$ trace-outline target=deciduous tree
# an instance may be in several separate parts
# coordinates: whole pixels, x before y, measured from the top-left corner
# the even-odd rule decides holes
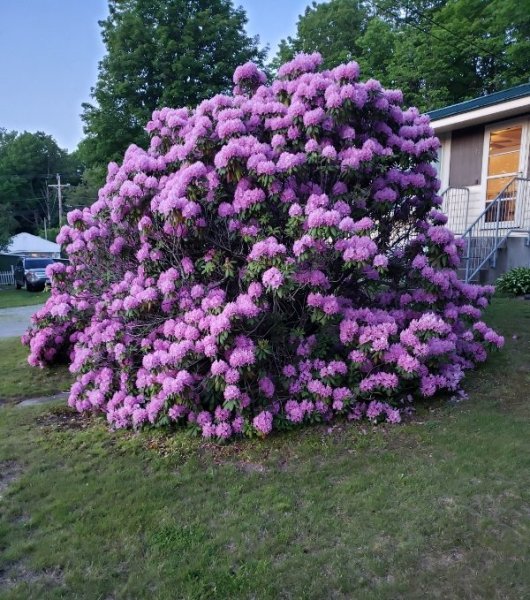
[[[100,64],[98,80],[92,92],[93,103],[83,104],[83,117],[87,138],[80,145],[88,166],[105,167],[108,161],[119,158],[130,143],[144,144],[147,138],[143,128],[153,111],[164,106],[191,106],[212,95],[229,89],[231,74],[237,65],[251,59],[261,62],[265,54],[257,48],[258,40],[247,35],[243,29],[247,19],[243,9],[234,7],[230,0],[109,0],[109,17],[100,23],[107,53]]]
[[[318,51],[322,53],[326,66],[332,66],[347,58],[353,58],[361,64],[366,74],[379,78],[386,86],[403,89],[406,101],[426,111],[529,81],[530,75],[530,14],[527,3],[516,0],[405,0],[332,0],[319,4],[313,3],[298,20],[296,36],[281,42],[275,65],[301,51]]]
[[[52,180],[59,171],[63,176],[63,182],[76,183],[79,178],[76,162],[67,152],[58,146],[53,137],[42,132],[32,133],[26,132],[20,133],[1,130],[0,135],[0,208],[2,216],[0,220],[1,235],[4,239],[14,233],[21,231],[36,233],[42,225],[44,216],[50,221],[57,221],[57,207],[53,205],[53,195],[47,195],[46,184]]]

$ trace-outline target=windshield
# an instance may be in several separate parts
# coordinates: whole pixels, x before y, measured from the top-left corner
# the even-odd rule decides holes
[[[44,268],[48,265],[54,263],[53,259],[27,259],[25,262],[25,268],[28,269],[35,269]]]

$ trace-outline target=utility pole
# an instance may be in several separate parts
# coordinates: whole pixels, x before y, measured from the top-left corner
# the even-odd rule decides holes
[[[62,193],[62,188],[66,188],[70,187],[70,184],[61,184],[61,178],[59,173],[56,174],[57,180],[57,184],[52,184],[48,186],[57,189],[58,202],[59,220],[59,227],[63,226],[62,225],[63,216]]]
[[[45,216],[44,219],[44,232],[46,241],[48,239],[47,236],[47,220]]]

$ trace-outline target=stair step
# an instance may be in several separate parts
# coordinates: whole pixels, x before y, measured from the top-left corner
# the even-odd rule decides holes
[[[480,277],[488,271],[490,267],[484,266],[479,269],[479,271],[471,278],[470,278],[469,282],[474,283],[479,283],[482,277]],[[466,273],[466,269],[465,265],[457,269],[457,275],[460,280],[465,280]]]

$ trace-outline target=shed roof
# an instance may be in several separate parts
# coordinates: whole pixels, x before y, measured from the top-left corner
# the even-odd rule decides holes
[[[35,235],[24,232],[13,236],[6,250],[7,254],[16,254],[28,252],[43,253],[55,253],[59,254],[61,250],[60,245]]]

